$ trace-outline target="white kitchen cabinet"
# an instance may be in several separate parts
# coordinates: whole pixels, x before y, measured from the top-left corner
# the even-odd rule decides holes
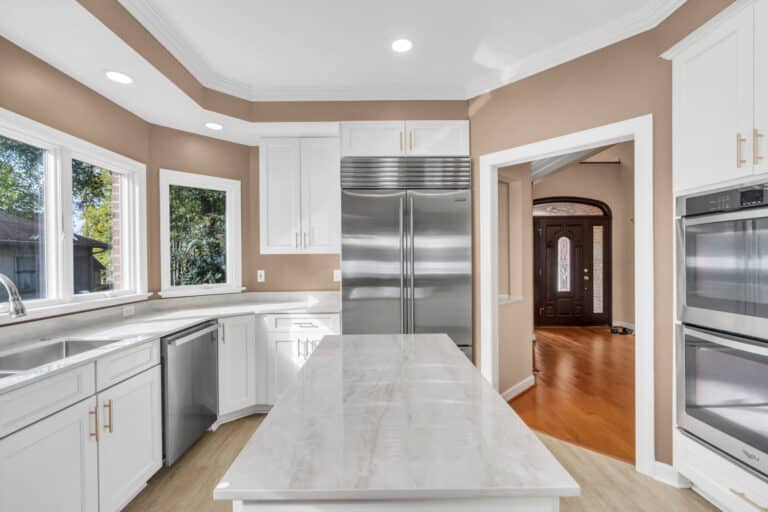
[[[755,90],[755,7],[751,5],[735,4],[664,55],[673,60],[673,132],[674,188],[676,192],[699,190],[717,184],[735,182],[752,176],[755,171],[753,148],[755,123],[755,91],[760,96],[768,93]]]
[[[54,511],[65,512],[98,512],[98,445],[95,437],[97,405],[95,397],[90,397],[5,438],[0,441],[0,510],[34,512]]]
[[[406,121],[405,126],[407,137],[407,154],[414,156],[469,156],[469,121],[458,121]]]
[[[329,253],[338,253],[340,236],[340,191],[338,138],[275,138],[263,140],[260,144],[260,250],[262,254]]]
[[[99,393],[98,400],[100,415],[100,431],[98,448],[99,468],[99,512],[119,511],[142,489],[147,481],[162,465],[162,438],[161,371],[160,366],[156,366]]]
[[[753,135],[756,151],[753,156],[756,174],[768,172],[768,0],[759,0],[755,6],[755,131]]]
[[[257,379],[256,328],[254,315],[223,319],[220,321],[219,354],[219,416],[230,414],[257,404]]]
[[[342,156],[469,156],[469,122],[465,120],[444,120],[442,121],[391,121],[345,122],[341,124],[342,144]]]

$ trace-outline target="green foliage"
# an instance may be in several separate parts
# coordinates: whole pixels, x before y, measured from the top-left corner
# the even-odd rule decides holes
[[[76,224],[80,224],[80,235],[111,245],[113,236],[112,213],[112,175],[111,171],[78,160],[72,159],[72,180],[73,214],[75,218]],[[111,264],[111,251],[101,251],[93,255],[105,268],[109,269]]]
[[[38,220],[43,213],[44,169],[43,157],[45,153],[42,149],[11,139],[0,136],[0,210],[19,217],[30,220]]]
[[[221,283],[226,282],[225,256],[226,242],[226,192],[178,186],[170,186],[170,241],[171,263],[171,281],[174,286]]]

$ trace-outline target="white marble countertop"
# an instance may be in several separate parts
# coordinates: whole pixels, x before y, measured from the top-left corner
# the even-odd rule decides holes
[[[284,500],[303,501],[429,499],[480,497],[551,497],[579,495],[580,489],[576,482],[446,335],[353,335],[325,337],[301,371],[296,382],[281,397],[214,490],[215,499],[252,502]]]
[[[316,313],[333,313],[339,311],[338,301],[326,299],[329,294],[314,294],[327,296],[325,300],[316,300],[312,294],[287,294],[279,300],[275,300],[274,295],[265,295],[264,300],[254,299],[243,301],[234,296],[231,303],[210,305],[191,304],[176,300],[180,307],[170,309],[162,300],[146,302],[157,309],[118,320],[112,317],[105,321],[88,321],[77,327],[63,330],[54,337],[47,336],[43,341],[35,337],[2,346],[0,356],[64,339],[91,340],[117,340],[113,343],[9,376],[0,379],[0,393],[5,393],[60,372],[85,364],[111,353],[144,343],[155,341],[165,336],[208,320],[253,314]]]

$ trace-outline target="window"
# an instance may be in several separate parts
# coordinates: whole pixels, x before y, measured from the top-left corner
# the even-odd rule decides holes
[[[570,273],[571,261],[571,253],[570,249],[571,243],[569,238],[563,236],[559,238],[557,243],[558,259],[557,282],[557,292],[571,292],[571,277]]]
[[[167,170],[160,171],[162,271],[162,296],[174,296],[207,293],[229,293],[241,291],[240,181]]]
[[[0,272],[13,279],[26,305],[29,319],[147,298],[146,272],[145,165],[0,108]],[[7,292],[0,286],[0,323],[11,322],[3,313],[7,311]]]

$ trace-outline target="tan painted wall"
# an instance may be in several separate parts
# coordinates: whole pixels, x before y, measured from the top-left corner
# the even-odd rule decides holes
[[[508,261],[502,259],[500,239],[500,267],[506,263],[510,266],[510,293],[513,302],[499,305],[499,348],[500,388],[503,392],[532,374],[533,296],[533,273],[524,269],[531,269],[533,265],[532,188],[530,164],[523,164],[499,170],[499,180],[507,184],[510,190],[509,201],[505,208],[499,208],[508,216],[509,236],[509,243],[507,251]]]
[[[634,143],[628,142],[617,146],[592,158],[592,160],[612,161],[617,158],[622,163],[616,165],[594,164],[574,164],[547,176],[533,185],[533,199],[558,196],[568,196],[594,199],[602,201],[610,207],[612,214],[612,268],[613,272],[612,293],[612,320],[634,323],[634,224],[633,220],[634,204]]]
[[[647,114],[654,115],[654,156],[655,302],[655,396],[656,456],[659,461],[670,463],[672,458],[672,352],[673,308],[672,285],[672,146],[671,123],[672,83],[671,64],[659,58],[660,54],[730,4],[732,0],[697,0],[688,2],[657,28],[539,74],[490,92],[470,101],[471,145],[475,169],[480,155]],[[479,319],[479,281],[475,280],[475,319]],[[479,326],[475,320],[475,339],[479,340]],[[475,185],[475,205],[480,191]],[[477,238],[475,238],[475,259],[477,263]],[[477,215],[475,215],[475,235],[477,231]]]

